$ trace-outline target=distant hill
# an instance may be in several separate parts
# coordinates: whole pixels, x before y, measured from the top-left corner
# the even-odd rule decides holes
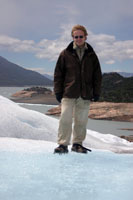
[[[0,56],[0,86],[47,86],[51,86],[53,85],[53,81],[48,78],[43,75],[42,75],[37,72],[30,70],[25,69],[21,67],[20,66],[10,62],[4,58]],[[102,85],[101,96],[100,101],[117,102],[133,102],[133,76],[131,77],[124,77],[120,75],[121,74],[114,72],[110,72],[112,73],[104,73],[103,76]]]
[[[121,72],[119,72],[120,75],[124,77],[133,77],[133,73]]]
[[[133,102],[133,77],[126,78],[117,73],[113,73],[113,72],[111,73],[105,73],[103,74],[102,87],[101,96],[100,100],[102,101],[115,102]]]
[[[115,72],[113,73],[117,73],[124,77],[133,77],[133,73],[121,72]],[[54,75],[44,74],[43,73],[44,76],[51,80],[54,80]],[[107,73],[111,73],[113,72],[109,72]],[[105,71],[104,73],[106,73]]]
[[[44,74],[42,75],[49,79],[53,81],[54,79],[54,75]]]
[[[44,76],[37,72],[30,70],[28,70],[20,66],[10,62],[4,58],[0,56],[0,86],[26,86],[37,85],[44,86],[49,85],[49,86],[53,85],[53,81]]]

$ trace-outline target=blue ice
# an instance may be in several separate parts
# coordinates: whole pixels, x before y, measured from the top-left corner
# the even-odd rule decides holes
[[[8,152],[4,151],[0,152],[0,199],[3,200],[55,200],[63,200],[133,200],[133,154],[116,154],[111,152],[93,151],[85,155],[79,154],[72,152],[66,155],[57,155],[50,152],[29,153],[23,152]]]

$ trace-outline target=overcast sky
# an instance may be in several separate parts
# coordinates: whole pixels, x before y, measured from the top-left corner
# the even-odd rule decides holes
[[[84,25],[87,29],[88,33],[88,37],[87,42],[93,47],[99,58],[102,70],[104,72],[116,71],[133,72],[133,0],[0,0],[0,55],[13,62],[25,68],[35,70],[41,73],[53,74],[55,66],[59,53],[72,41],[71,34],[71,29],[73,25],[78,24]]]

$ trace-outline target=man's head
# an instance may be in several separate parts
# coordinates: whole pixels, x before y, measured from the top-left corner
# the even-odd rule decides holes
[[[85,27],[80,25],[75,25],[72,29],[71,34],[73,38],[73,40],[77,46],[81,47],[84,45],[86,38],[87,40],[87,35],[88,35],[87,31]]]

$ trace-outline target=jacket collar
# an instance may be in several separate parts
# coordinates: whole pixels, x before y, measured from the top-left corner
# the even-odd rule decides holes
[[[73,44],[73,49],[76,49],[74,50],[79,49],[80,49],[80,48],[76,45],[74,41]],[[83,49],[85,50],[88,49],[87,44],[86,42],[83,47],[81,49]]]
[[[91,46],[91,44],[90,46],[87,42],[86,45],[87,48],[84,50],[87,51],[89,53],[90,53],[94,52],[93,48]],[[75,51],[75,49],[73,49],[73,42],[74,44],[73,40],[67,47],[66,50],[70,51],[71,52]]]

